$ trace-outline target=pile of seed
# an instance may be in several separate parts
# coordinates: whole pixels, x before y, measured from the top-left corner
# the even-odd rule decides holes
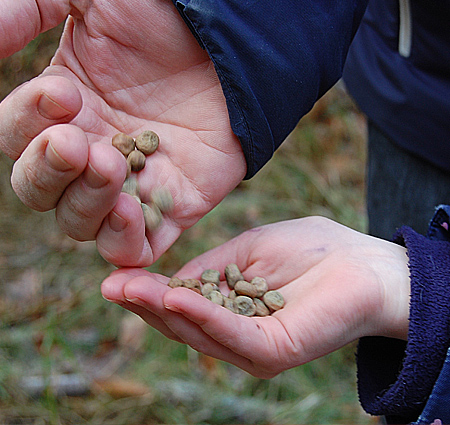
[[[196,279],[180,279],[177,277],[172,277],[168,284],[170,288],[181,287],[186,287],[202,295],[214,303],[222,306],[237,314],[248,316],[267,316],[280,309],[284,306],[284,299],[281,293],[275,290],[269,290],[267,282],[263,277],[256,277],[247,282],[236,264],[230,264],[225,267],[224,273],[230,292],[228,296],[222,294],[219,287],[220,281],[220,273],[218,270],[208,269],[203,272],[200,280]]]
[[[136,177],[131,173],[141,171],[145,166],[146,156],[154,153],[157,149],[159,145],[159,136],[154,132],[150,130],[146,130],[138,135],[136,138],[123,133],[116,134],[112,139],[112,145],[118,149],[127,159],[127,177],[122,187],[122,191],[127,193],[134,197],[140,204],[143,212],[146,228],[151,231],[156,230],[162,222],[163,214],[172,211],[173,207],[173,199],[170,192],[166,188],[161,188],[153,190],[150,196],[150,201],[146,203],[141,202],[139,186]]]

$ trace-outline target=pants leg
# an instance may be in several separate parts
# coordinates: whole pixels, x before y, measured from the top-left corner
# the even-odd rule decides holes
[[[408,225],[420,234],[426,234],[429,222],[433,215],[435,207],[440,204],[450,204],[450,174],[419,158],[402,149],[389,140],[379,129],[369,122],[368,133],[367,199],[367,205],[369,225],[369,234],[382,238],[390,240],[396,229],[402,225]]]

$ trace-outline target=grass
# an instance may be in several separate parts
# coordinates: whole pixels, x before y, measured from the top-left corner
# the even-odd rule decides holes
[[[3,155],[0,159],[0,314],[0,422],[4,424],[136,424],[149,423],[172,424],[212,424],[377,423],[377,419],[367,416],[359,406],[355,385],[354,344],[308,364],[285,372],[270,380],[257,379],[224,362],[213,362],[188,347],[170,341],[149,327],[142,328],[131,314],[103,300],[99,290],[100,281],[114,269],[97,254],[94,242],[78,243],[62,234],[55,223],[53,212],[37,213],[22,205],[8,184],[13,162]],[[361,231],[365,231],[364,180],[365,146],[364,119],[342,89],[334,87],[300,123],[274,157],[252,180],[243,182],[215,209],[192,228],[185,232],[169,251],[152,266],[151,270],[170,275],[188,260],[249,228],[271,222],[310,215],[323,215]],[[47,64],[56,46],[61,27],[41,36],[20,52],[0,62],[0,98],[6,96],[15,86],[39,73]],[[54,374],[75,379],[71,389],[81,388],[80,393],[65,397],[54,392],[50,384]],[[90,375],[103,370],[108,379],[94,383],[89,381]],[[31,384],[37,381],[43,383],[43,391],[33,394]],[[131,334],[136,343],[124,343],[123,339]],[[123,330],[131,320],[133,332]]]

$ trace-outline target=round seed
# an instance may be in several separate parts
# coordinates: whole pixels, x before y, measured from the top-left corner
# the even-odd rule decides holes
[[[122,192],[128,193],[132,196],[139,196],[139,187],[137,179],[133,176],[130,176],[125,180],[122,188]]]
[[[183,282],[183,286],[196,292],[199,294],[201,294],[201,284],[199,280],[195,279],[184,279]]]
[[[234,313],[237,314],[239,313],[238,309],[234,300],[227,297],[223,297],[223,306]]]
[[[183,286],[183,281],[177,277],[172,277],[169,282],[168,285],[168,286],[172,288],[181,287]]]
[[[228,285],[231,289],[233,289],[236,282],[240,280],[244,280],[244,278],[237,265],[232,263],[232,264],[227,265],[225,268],[225,275]]]
[[[145,155],[141,152],[137,150],[133,150],[127,157],[127,161],[130,165],[131,166],[131,170],[137,172],[141,171],[145,166]]]
[[[238,294],[240,295],[244,295],[253,298],[257,297],[258,291],[256,287],[256,286],[251,283],[244,280],[241,280],[237,281],[234,287],[234,291]]]
[[[143,203],[141,203],[142,210],[143,210],[145,225],[148,230],[153,231],[157,229],[160,225],[162,221],[162,215],[159,209],[154,206],[155,205],[150,205]]]
[[[218,286],[215,283],[207,282],[202,285],[201,290],[202,295],[206,296],[207,295],[211,292],[214,291],[220,292],[220,290]]]
[[[280,309],[284,306],[284,299],[281,293],[277,291],[268,291],[263,297],[263,301],[266,305],[268,307],[272,310],[276,311]]]
[[[253,299],[247,296],[237,296],[234,300],[234,302],[238,310],[238,314],[244,315],[247,316],[251,316],[255,315],[256,311],[256,307],[254,301],[253,303]]]
[[[228,298],[232,300],[234,300],[237,296],[237,294],[235,290],[231,290],[229,294],[228,293]]]
[[[268,308],[261,299],[257,298],[254,298],[253,300],[255,304],[256,308],[255,315],[258,316],[266,316],[270,314],[270,310]]]
[[[251,282],[254,286],[256,289],[257,293],[256,297],[261,297],[267,292],[269,288],[267,282],[264,278],[260,277],[256,277],[251,280]]]
[[[222,294],[218,291],[214,291],[214,290],[205,295],[205,297],[214,303],[222,306],[224,303],[224,298]]]
[[[173,210],[174,206],[173,198],[169,190],[163,188],[159,188],[152,191],[151,196],[152,201],[161,211],[161,212],[165,213],[169,212]]]
[[[204,270],[201,276],[201,279],[202,283],[214,283],[217,285],[221,284],[220,283],[220,273],[218,270],[210,269],[206,269],[208,270]]]
[[[159,145],[159,138],[157,134],[152,131],[148,130],[143,132],[136,137],[136,148],[140,151],[146,155],[149,155],[155,152]]]
[[[115,135],[114,135],[112,139],[112,145],[118,149],[123,155],[127,157],[135,148],[135,143],[134,138],[130,136],[123,133],[119,133]]]

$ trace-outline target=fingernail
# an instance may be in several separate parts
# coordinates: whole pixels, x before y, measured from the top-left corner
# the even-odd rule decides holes
[[[176,312],[180,312],[181,310],[176,306],[164,303],[164,307],[168,310]]]
[[[120,232],[124,230],[127,226],[129,222],[114,211],[112,211],[108,216],[109,224],[111,229],[115,232]]]
[[[52,168],[58,171],[62,171],[62,172],[70,170],[74,168],[58,154],[51,143],[49,141],[45,150],[45,158]]]
[[[147,306],[146,305],[144,301],[138,298],[125,298],[126,301],[132,304],[137,305],[143,307]]]
[[[42,94],[39,99],[37,105],[39,114],[45,118],[54,120],[63,118],[70,115],[72,111],[69,111],[56,102],[47,95],[46,94]]]
[[[97,189],[102,187],[106,185],[109,181],[102,176],[94,169],[90,163],[89,163],[84,174],[84,179],[87,185],[91,188]]]

